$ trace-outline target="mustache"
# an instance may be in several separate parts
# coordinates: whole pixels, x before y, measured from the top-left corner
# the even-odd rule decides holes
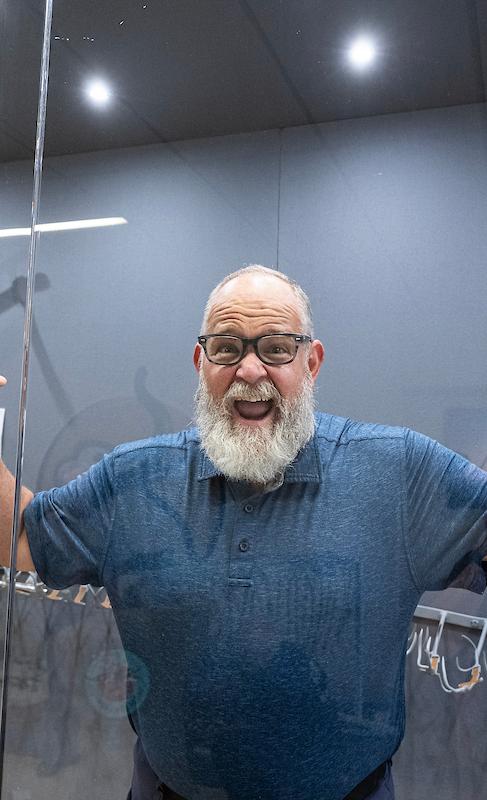
[[[255,386],[251,386],[243,382],[236,382],[232,384],[224,395],[221,402],[222,409],[229,414],[235,401],[273,401],[278,408],[281,408],[283,399],[276,387],[269,381],[264,381]]]

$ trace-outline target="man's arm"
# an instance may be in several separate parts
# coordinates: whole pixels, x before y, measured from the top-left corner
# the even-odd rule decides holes
[[[15,478],[0,460],[0,566],[10,566],[10,548],[15,488]],[[20,507],[22,517],[21,532],[19,537],[16,566],[18,570],[31,572],[35,570],[31,555],[26,532],[23,523],[23,514],[24,510],[33,498],[33,493],[26,488],[22,487]],[[0,375],[0,387],[6,384],[6,379]]]
[[[421,591],[436,591],[446,587],[457,577],[459,568],[476,553],[483,557],[487,552],[487,473],[463,457],[424,435],[408,430],[406,434],[406,487],[408,503],[408,523],[405,527],[407,548],[412,568],[418,587]]]

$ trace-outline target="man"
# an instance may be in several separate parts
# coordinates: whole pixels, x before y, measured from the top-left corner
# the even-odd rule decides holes
[[[393,798],[389,760],[402,739],[404,722],[403,677],[408,626],[422,591],[442,588],[456,575],[468,553],[486,548],[487,474],[427,437],[408,430],[355,422],[327,414],[313,414],[313,386],[324,358],[323,346],[313,335],[309,303],[301,288],[281,274],[254,265],[229,276],[211,293],[193,359],[200,378],[196,399],[197,429],[123,445],[65,487],[23,498],[25,528],[19,543],[19,568],[36,570],[48,585],[58,588],[77,583],[103,584],[108,590],[136,688],[131,718],[138,734],[131,800],[184,797],[193,800],[348,800]],[[12,480],[3,469],[3,509],[11,502]]]

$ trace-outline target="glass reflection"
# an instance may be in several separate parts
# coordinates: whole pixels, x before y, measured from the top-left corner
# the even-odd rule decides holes
[[[9,705],[7,791],[43,792],[49,797],[86,790],[87,773],[97,798],[127,795],[136,745],[132,800],[149,798],[164,784],[164,796],[203,800],[391,798],[390,756],[398,797],[480,797],[486,760],[476,741],[482,718],[484,571],[486,488],[485,340],[484,224],[482,198],[486,169],[486,124],[482,74],[486,21],[476,3],[378,3],[366,11],[357,3],[156,2],[64,3],[55,9],[41,223],[55,225],[43,233],[38,268],[25,483],[39,493],[24,517],[37,578],[24,576],[15,620],[13,690]],[[267,363],[250,347],[238,363],[212,364],[196,343],[198,334],[253,338],[292,331],[309,336],[290,363]],[[245,272],[214,289],[235,267],[256,263],[275,268]],[[447,738],[460,728],[469,750],[467,776],[464,752]],[[124,224],[92,228],[89,221],[109,218]]]
[[[0,69],[3,79],[0,85],[0,245],[1,263],[0,310],[1,372],[8,376],[8,386],[4,375],[0,377],[1,396],[0,403],[0,455],[15,471],[16,453],[18,446],[19,395],[21,386],[22,342],[29,259],[29,244],[33,190],[33,173],[35,149],[37,98],[39,83],[39,68],[43,39],[43,14],[38,8],[4,4],[0,12]],[[0,616],[2,716],[0,736],[0,786],[4,776],[4,730],[5,696],[10,684],[8,651],[11,640],[11,609],[14,593],[9,571],[14,501],[15,478],[0,463],[1,500],[0,540]]]

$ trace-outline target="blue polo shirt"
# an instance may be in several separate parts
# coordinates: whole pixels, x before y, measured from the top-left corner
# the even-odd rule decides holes
[[[122,445],[68,485],[38,494],[26,511],[25,520],[32,555],[42,581],[55,588],[88,583],[107,587],[128,660],[140,685],[132,713],[150,764],[162,780],[183,796],[200,800],[341,800],[353,787],[396,750],[403,735],[405,648],[411,618],[423,590],[444,588],[468,552],[486,549],[487,474],[440,444],[410,430],[362,423],[317,413],[315,436],[286,470],[283,483],[271,492],[253,494],[250,487],[225,480],[201,449],[197,429]]]

